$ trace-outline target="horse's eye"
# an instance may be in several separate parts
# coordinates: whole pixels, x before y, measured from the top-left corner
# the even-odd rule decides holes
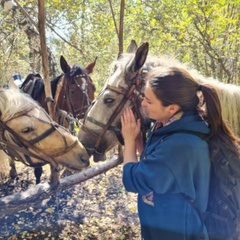
[[[28,127],[22,130],[23,133],[28,133],[32,131],[33,129],[30,127]]]
[[[114,102],[116,100],[112,98],[107,98],[105,99],[104,100],[105,105],[106,104],[110,104]]]

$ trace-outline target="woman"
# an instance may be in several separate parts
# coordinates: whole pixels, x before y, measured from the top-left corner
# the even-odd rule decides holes
[[[204,212],[207,206],[210,177],[210,157],[208,144],[205,139],[215,137],[219,132],[230,133],[222,118],[219,99],[215,90],[207,85],[200,85],[185,69],[159,67],[152,70],[146,76],[145,96],[142,102],[142,106],[146,111],[150,119],[154,120],[155,124],[149,132],[144,148],[140,136],[140,122],[135,120],[133,113],[130,109],[125,110],[121,118],[122,130],[125,145],[124,154],[123,183],[127,191],[138,193],[138,211],[140,220],[142,237],[145,240],[168,240],[199,239],[204,236],[208,240],[207,232],[198,212],[191,202],[198,206],[199,210]],[[208,111],[207,118],[199,104],[203,100],[198,98],[200,92],[204,98],[205,106]],[[138,163],[137,152],[141,153],[141,157]]]

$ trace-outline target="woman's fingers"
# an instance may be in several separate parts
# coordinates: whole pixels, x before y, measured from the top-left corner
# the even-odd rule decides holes
[[[125,122],[136,122],[134,115],[131,109],[127,108],[128,109],[125,109],[121,117],[121,119]]]
[[[126,108],[121,116],[121,119],[122,129],[124,128],[125,130],[128,129],[132,131],[132,130],[135,131],[139,131],[141,123],[140,124],[140,119],[136,120],[134,115],[131,109],[127,108],[127,110]]]

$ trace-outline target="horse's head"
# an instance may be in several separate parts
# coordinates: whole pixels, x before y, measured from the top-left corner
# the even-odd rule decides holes
[[[148,43],[144,43],[139,47],[138,47],[134,53],[125,54],[115,62],[115,71],[109,78],[98,96],[92,104],[80,127],[78,135],[79,139],[89,152],[89,154],[94,154],[94,161],[104,160],[104,153],[109,150],[119,142],[123,144],[121,129],[120,117],[126,107],[131,107],[135,109],[134,112],[140,117],[141,114],[139,112],[141,100],[140,101],[143,82],[143,70],[142,68],[146,60],[149,46]],[[129,47],[132,53],[136,48]]]
[[[65,100],[62,106],[59,100],[59,107],[62,109],[68,109],[67,111],[72,113],[74,117],[78,117],[76,118],[81,119],[85,116],[84,115],[91,103],[94,98],[95,86],[92,80],[88,74],[91,74],[96,63],[97,58],[84,69],[77,65],[73,65],[71,68],[63,56],[61,56],[60,61],[61,68],[64,73],[62,76],[63,80],[63,92],[62,96]]]
[[[68,130],[54,122],[52,120],[43,108],[42,108],[28,95],[12,89],[0,90],[0,114],[1,112],[0,127],[1,133],[0,138],[0,142],[3,147],[6,148],[6,152],[29,166],[41,166],[47,163],[49,163],[54,166],[58,166],[60,164],[72,170],[79,170],[89,166],[89,156],[86,150],[76,137],[69,133]]]

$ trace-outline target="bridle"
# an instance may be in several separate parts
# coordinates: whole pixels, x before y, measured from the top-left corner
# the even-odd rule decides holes
[[[91,117],[89,117],[87,113],[82,123],[80,122],[81,126],[81,130],[84,131],[92,136],[96,139],[95,147],[93,148],[86,148],[88,152],[90,155],[95,154],[102,154],[99,149],[99,147],[104,135],[105,135],[106,131],[110,130],[113,131],[120,143],[123,145],[123,139],[121,134],[121,130],[120,128],[116,126],[112,126],[112,124],[118,115],[122,110],[127,101],[131,101],[132,108],[138,119],[140,119],[142,123],[143,121],[142,116],[139,110],[139,106],[136,104],[140,101],[138,101],[142,94],[141,91],[142,87],[144,84],[145,80],[143,76],[142,72],[138,72],[134,78],[130,81],[131,83],[128,88],[128,89],[119,88],[119,87],[112,86],[108,84],[106,86],[99,95],[100,96],[104,91],[108,89],[113,91],[119,94],[123,95],[123,97],[119,104],[114,111],[108,120],[109,121],[105,124],[104,124]],[[93,132],[84,125],[86,120],[87,120],[96,125],[102,128],[102,130],[99,135]],[[95,101],[93,101],[91,106],[90,106],[88,110],[89,112],[94,105]]]
[[[76,118],[80,119],[84,117],[86,111],[91,104],[92,100],[90,98],[88,94],[88,89],[90,78],[87,73],[83,73],[75,76],[67,76],[67,74],[66,74],[62,76],[63,78],[68,77],[73,80],[83,97],[82,98],[82,102],[80,107],[79,108],[75,108],[75,105],[73,104],[75,100],[71,98],[71,94],[69,94],[70,90],[70,86],[67,84],[67,80],[65,78],[63,85],[64,97],[66,100],[66,101],[68,108],[75,118]],[[83,81],[86,84],[82,84]]]
[[[55,122],[53,122],[44,109],[35,106],[23,111],[18,113],[11,118],[4,122],[0,119],[0,148],[5,151],[5,153],[12,157],[15,160],[20,161],[26,165],[36,167],[44,165],[42,164],[34,164],[31,158],[33,157],[42,161],[45,163],[50,163],[54,168],[58,168],[58,164],[54,158],[66,153],[75,147],[78,141],[76,139],[72,144],[68,145],[66,140],[64,136],[56,129],[60,128],[64,128]],[[14,130],[7,126],[7,122],[22,116],[24,115],[34,118],[46,124],[50,124],[50,128],[35,138],[28,141],[15,132]],[[66,149],[56,152],[58,153],[48,155],[44,153],[35,146],[36,143],[38,143],[53,133],[55,130],[60,134],[64,141]],[[31,111],[35,108],[37,108],[43,112],[48,117],[49,121],[43,120],[27,113]],[[5,136],[5,131],[7,131],[11,134],[11,138],[15,144],[10,143]],[[23,153],[25,159],[22,158],[18,152]],[[37,153],[35,154],[28,149],[30,149]]]

